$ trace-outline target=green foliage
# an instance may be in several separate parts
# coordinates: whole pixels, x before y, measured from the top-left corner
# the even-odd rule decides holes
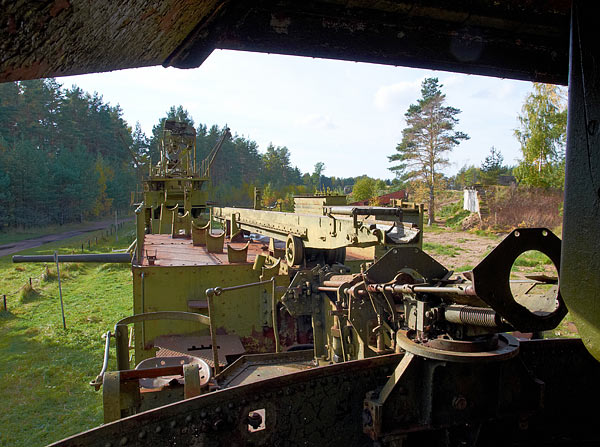
[[[451,180],[451,186],[455,189],[463,189],[478,183],[481,183],[482,175],[481,169],[473,165],[469,166],[463,166],[458,172]]]
[[[545,84],[534,83],[534,90],[527,97],[519,117],[520,128],[515,130],[515,135],[520,142],[523,158],[514,172],[520,183],[528,186],[548,188],[564,188],[564,155],[566,140],[566,128],[567,112],[564,97],[564,93],[559,87]]]
[[[530,267],[542,267],[546,265],[552,265],[552,262],[549,257],[542,253],[538,251],[529,250],[531,251],[527,251],[521,255],[514,261],[513,266]]]
[[[112,207],[121,209],[129,205],[129,194],[136,182],[135,172],[131,162],[132,138],[119,106],[112,107],[104,103],[98,94],[91,95],[74,86],[70,89],[64,89],[53,79],[0,84],[0,207],[4,212],[0,213],[0,225],[13,228],[60,224],[92,218]],[[97,160],[102,160],[105,173],[112,173],[101,186],[99,183],[99,173],[96,168]],[[97,207],[99,201],[107,206]]]
[[[437,78],[427,78],[422,82],[421,97],[416,104],[411,104],[405,114],[407,127],[403,131],[403,138],[396,148],[397,153],[389,157],[390,162],[396,162],[394,166],[389,169],[396,173],[397,177],[403,181],[415,180],[424,184],[428,190],[429,194],[428,213],[428,224],[434,223],[435,217],[435,191],[442,179],[439,170],[450,163],[444,155],[450,151],[462,141],[469,138],[467,134],[453,130],[458,123],[456,116],[462,111],[449,106],[444,106],[445,98]]]
[[[459,211],[453,215],[447,218],[446,223],[447,226],[456,229],[458,229],[463,220],[471,214],[468,210],[461,209],[460,211]]]
[[[371,199],[377,195],[376,182],[375,180],[367,176],[365,176],[358,179],[354,185],[352,192],[353,200],[356,201],[361,201]]]
[[[441,218],[448,218],[453,216],[463,211],[463,200],[461,199],[460,201],[443,206],[440,210],[438,214]]]
[[[490,149],[490,154],[486,157],[482,163],[480,171],[481,173],[481,183],[488,185],[493,185],[498,184],[498,179],[500,175],[510,175],[512,169],[503,164],[504,158],[499,150],[498,151],[493,145]]]
[[[471,271],[474,267],[471,265],[470,265],[466,264],[468,265],[463,265],[456,268],[455,270],[456,272],[460,272]]]

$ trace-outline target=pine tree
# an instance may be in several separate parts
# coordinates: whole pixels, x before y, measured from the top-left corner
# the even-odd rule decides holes
[[[458,123],[456,116],[462,111],[449,106],[444,106],[445,96],[441,91],[442,86],[436,78],[428,78],[423,81],[421,91],[422,97],[414,104],[410,105],[405,115],[407,127],[403,131],[403,138],[396,148],[397,153],[389,157],[390,162],[398,163],[389,169],[396,173],[397,177],[403,181],[415,180],[424,183],[427,188],[429,197],[428,204],[428,224],[431,225],[435,219],[435,193],[436,187],[441,179],[440,169],[449,164],[448,160],[444,155],[455,147],[463,140],[469,139],[468,134],[453,130]]]

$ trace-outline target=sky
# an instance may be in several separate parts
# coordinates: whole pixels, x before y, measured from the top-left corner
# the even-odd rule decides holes
[[[367,175],[377,178],[393,178],[388,157],[394,153],[405,126],[404,115],[409,106],[419,100],[421,83],[426,77],[438,77],[446,98],[446,104],[462,111],[456,129],[467,133],[470,139],[461,143],[448,155],[451,165],[442,172],[450,176],[466,165],[480,165],[493,146],[501,152],[506,164],[515,164],[520,156],[519,144],[514,135],[522,105],[533,84],[527,82],[410,68],[311,58],[222,50],[215,50],[199,68],[185,70],[173,68],[151,67],[58,78],[66,89],[74,84],[91,93],[97,92],[112,106],[119,104],[123,111],[123,117],[132,128],[138,120],[147,136],[171,106],[183,105],[197,124],[229,126],[233,133],[256,141],[262,153],[270,143],[276,146],[286,146],[290,151],[292,164],[304,172],[312,172],[316,162],[325,163],[324,175],[340,177]]]

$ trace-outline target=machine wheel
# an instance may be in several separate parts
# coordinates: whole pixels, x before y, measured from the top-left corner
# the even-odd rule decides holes
[[[285,257],[288,265],[297,265],[302,264],[304,257],[304,245],[302,239],[296,236],[289,234],[286,241],[286,246]]]

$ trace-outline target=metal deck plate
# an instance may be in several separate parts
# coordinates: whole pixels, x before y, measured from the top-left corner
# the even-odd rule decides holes
[[[217,376],[217,381],[221,387],[228,387],[252,383],[312,368],[314,365],[312,361],[314,352],[311,348],[310,350],[306,350],[290,352],[246,355],[242,356]]]

